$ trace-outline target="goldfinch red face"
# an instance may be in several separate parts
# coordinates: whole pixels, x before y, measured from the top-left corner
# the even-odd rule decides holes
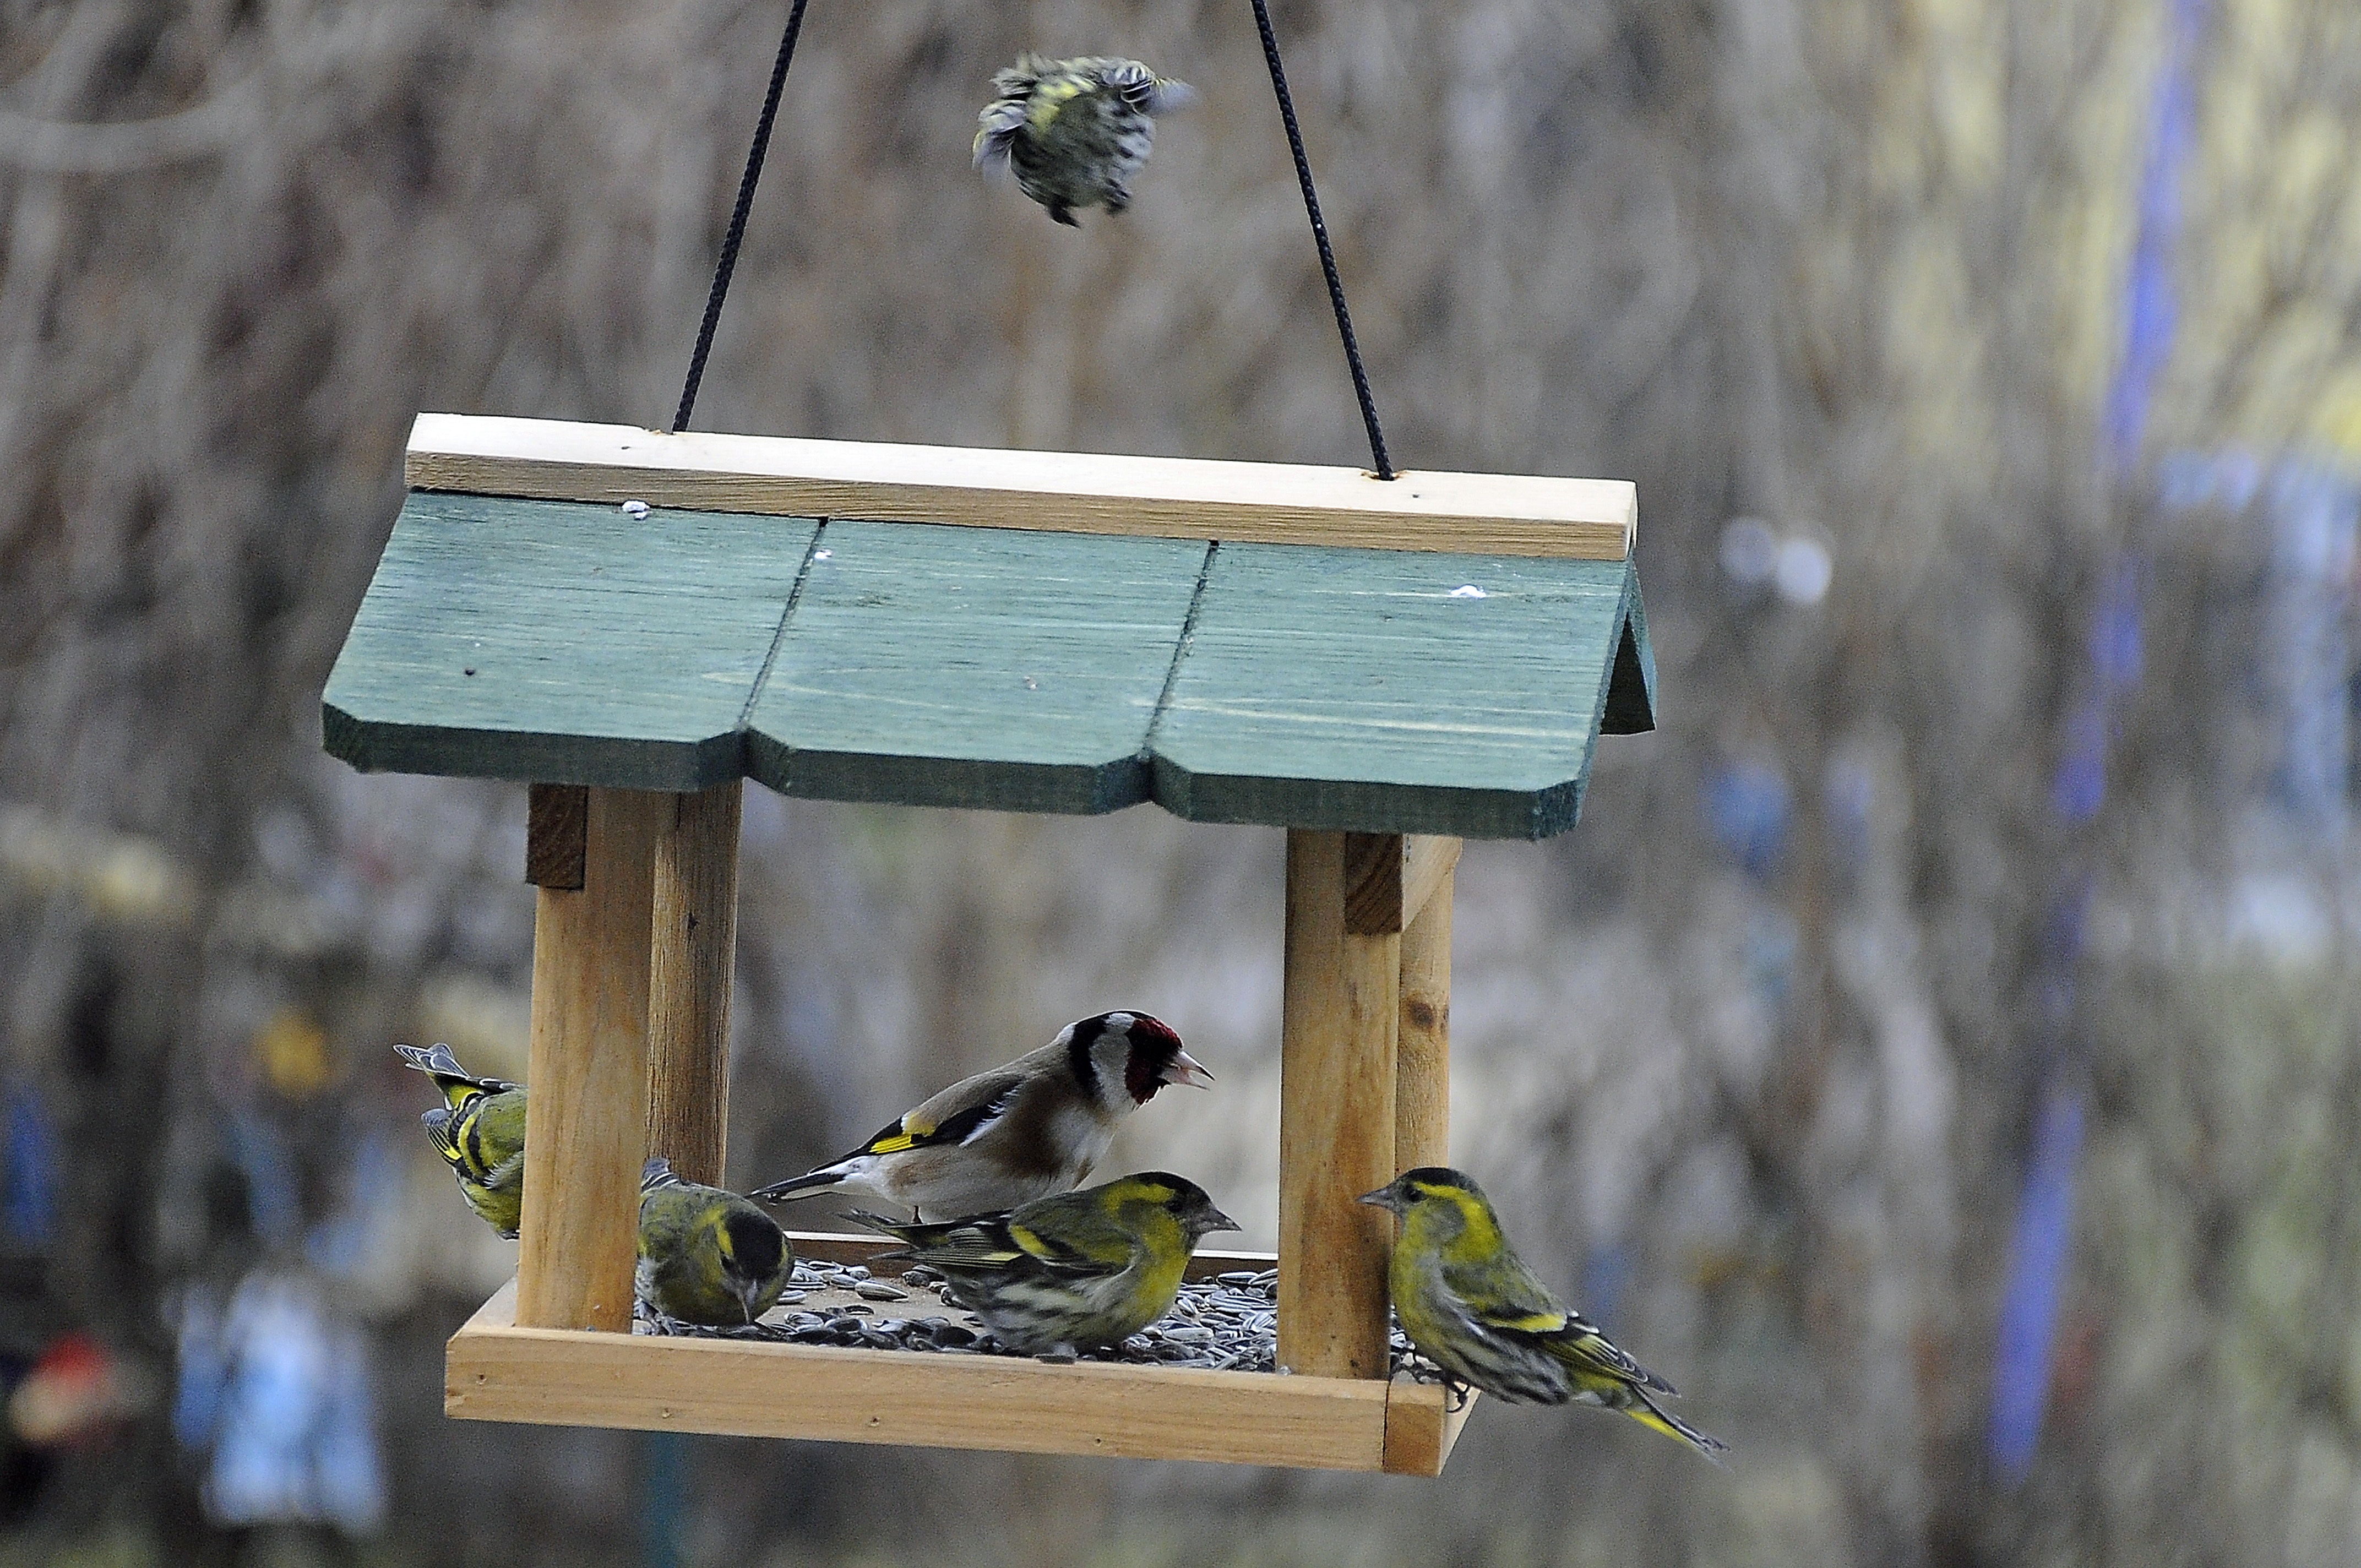
[[[1179,1036],[1169,1025],[1147,1014],[1119,1011],[1081,1021],[1069,1029],[1068,1048],[1077,1079],[1099,1102],[1119,1114],[1147,1103],[1166,1084],[1181,1084],[1202,1089],[1212,1087],[1213,1075],[1187,1053]]]

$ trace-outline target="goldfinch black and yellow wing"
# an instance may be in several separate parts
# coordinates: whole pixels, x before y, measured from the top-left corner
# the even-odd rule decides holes
[[[977,1136],[1009,1112],[1027,1080],[1023,1073],[1005,1069],[966,1079],[947,1088],[884,1126],[857,1147],[805,1175],[754,1190],[748,1197],[767,1201],[836,1186],[882,1157],[927,1148],[960,1146]]]

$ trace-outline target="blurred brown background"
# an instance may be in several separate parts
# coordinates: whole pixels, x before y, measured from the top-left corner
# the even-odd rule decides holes
[[[785,5],[583,0],[0,0],[0,1563],[1469,1564],[2348,1563],[2361,1559],[2361,1047],[2352,834],[2356,474],[2361,472],[2361,12],[2343,0],[1282,0],[1273,6],[1395,455],[1406,465],[1635,478],[1664,728],[1605,745],[1583,828],[1548,845],[1472,844],[1459,873],[1455,1157],[1489,1186],[1530,1255],[1738,1448],[1727,1475],[1609,1417],[1485,1406],[1437,1483],[447,1424],[439,1342],[512,1266],[417,1136],[423,1093],[387,1045],[445,1038],[478,1070],[521,1072],[530,930],[520,788],[353,775],[319,754],[317,696],[398,504],[400,449],[419,409],[658,423],[671,409]],[[712,430],[1353,463],[1361,438],[1246,5],[814,3],[697,421]],[[1223,1077],[1219,1099],[1159,1100],[1114,1157],[1208,1173],[1230,1212],[1272,1225],[1280,839],[1134,812],[1087,822],[826,806],[749,795],[730,1165],[741,1184],[798,1171],[938,1085],[1111,1005],[1152,1007]],[[1203,93],[1165,129],[1132,213],[1068,232],[967,168],[990,72],[1023,48],[1138,55]]]

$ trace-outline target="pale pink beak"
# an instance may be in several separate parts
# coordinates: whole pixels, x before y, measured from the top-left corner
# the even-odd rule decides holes
[[[1172,1062],[1161,1074],[1161,1081],[1201,1089],[1211,1089],[1214,1076],[1183,1050],[1177,1053]]]

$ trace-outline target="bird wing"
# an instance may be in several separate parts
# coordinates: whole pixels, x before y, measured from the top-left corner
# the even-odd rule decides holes
[[[913,1149],[962,1144],[975,1137],[1009,1111],[1026,1080],[1026,1074],[1004,1069],[969,1078],[944,1090],[884,1128],[843,1159],[896,1153]]]
[[[980,115],[981,126],[974,140],[972,151],[973,167],[989,175],[1004,175],[1009,172],[1015,142],[1027,123],[1027,107],[1023,97],[995,102]]]
[[[886,1257],[909,1257],[945,1270],[986,1270],[1005,1267],[1022,1260],[1027,1252],[1012,1235],[1003,1215],[983,1215],[954,1222],[932,1223],[902,1223],[856,1210],[851,1217],[906,1242],[904,1249],[879,1255]]]
[[[1546,1349],[1579,1370],[1587,1370],[1649,1391],[1672,1396],[1678,1393],[1670,1384],[1640,1365],[1577,1313],[1573,1313],[1558,1332],[1542,1336]]]
[[[444,1107],[428,1111],[422,1115],[422,1121],[428,1134],[431,1145],[438,1155],[456,1169],[465,1171],[469,1163],[466,1151],[461,1147],[453,1127],[454,1114],[450,1109]]]
[[[1012,1239],[1035,1263],[1068,1276],[1115,1274],[1131,1266],[1139,1239],[1104,1206],[1104,1189],[1061,1194],[1027,1204],[1012,1213],[1005,1228]]]
[[[1444,1266],[1444,1280],[1459,1295],[1478,1324],[1499,1333],[1530,1341],[1572,1366],[1669,1396],[1676,1391],[1611,1343],[1579,1312],[1566,1307],[1513,1254],[1484,1263]]]
[[[480,1185],[496,1191],[508,1190],[512,1182],[522,1185],[524,1155],[521,1150],[492,1166],[487,1172]]]

